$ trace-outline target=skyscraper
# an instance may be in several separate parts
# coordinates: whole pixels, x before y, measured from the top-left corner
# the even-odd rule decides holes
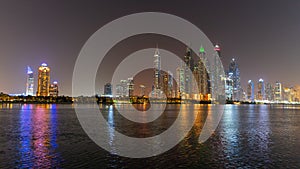
[[[274,99],[274,88],[273,87],[270,83],[266,83],[265,88],[265,99],[269,101],[273,101]]]
[[[265,100],[265,87],[264,80],[263,79],[259,79],[258,85],[257,100]]]
[[[227,77],[226,76],[225,83],[225,90],[226,100],[232,101],[233,99],[233,80],[231,78]]]
[[[118,97],[123,97],[123,88],[121,84],[116,84],[116,88],[115,92],[116,90],[115,96]]]
[[[50,85],[49,91],[49,95],[53,97],[58,97],[59,92],[58,87],[58,83],[59,82],[55,81]]]
[[[280,82],[276,82],[275,85],[275,90],[274,88],[275,92],[274,90],[275,94],[275,101],[281,101],[282,99],[282,86]]]
[[[247,100],[251,102],[254,102],[255,97],[254,94],[255,93],[254,84],[252,80],[250,80],[248,81],[247,90]]]
[[[200,58],[198,63],[199,75],[200,75],[199,80],[200,85],[199,86],[200,94],[201,92],[202,96],[206,96],[210,91],[209,86],[209,79],[208,70],[206,69],[207,65],[208,67],[207,62],[205,49],[201,46],[199,50],[199,56]]]
[[[180,67],[179,66],[176,70],[176,75],[177,87],[177,91],[176,93],[178,98],[184,95],[185,93],[185,85],[186,87],[185,82],[186,82],[185,79],[185,71],[183,67],[184,63],[182,61]]]
[[[233,84],[233,100],[241,100],[241,87],[240,76],[240,72],[239,67],[235,59],[233,58],[230,63],[229,65],[229,69],[227,75],[231,80],[232,78]]]
[[[215,51],[215,53],[213,55],[213,63],[211,71],[210,69],[211,79],[210,77],[211,85],[211,91],[213,98],[212,99],[218,102],[222,102],[225,101],[226,97],[227,96],[223,95],[225,90],[225,84],[226,84],[225,80],[226,78],[223,70],[223,66],[221,60],[221,49],[219,45],[217,44],[214,49]]]
[[[191,96],[189,94],[193,93],[192,92],[192,75],[193,77],[192,73],[194,66],[194,62],[192,56],[192,52],[191,48],[187,47],[186,50],[186,52],[184,56],[184,62],[183,66],[184,72],[185,86],[185,90],[184,92],[187,98]]]
[[[195,64],[193,71],[193,76],[195,80],[195,83],[192,84],[192,90],[193,94],[198,95],[202,92],[200,90],[201,88],[200,77],[201,79],[200,74],[199,65],[197,64]]]
[[[127,86],[128,90],[128,96],[131,97],[134,95],[134,82],[133,78],[128,78],[127,84],[128,88]]]
[[[120,80],[120,83],[116,85],[116,93],[115,93],[117,97],[127,97],[128,95],[128,91],[127,80]]]
[[[163,72],[162,75],[162,88],[165,95],[165,96],[171,98],[169,97],[173,97],[173,73],[172,75],[171,71],[167,71],[169,72]]]
[[[221,56],[221,49],[219,45],[217,43],[214,48],[214,49],[217,53],[219,56],[220,58]]]
[[[29,96],[29,95],[32,96],[34,95],[34,90],[33,92],[34,88],[34,78],[32,69],[28,66],[27,69],[27,75],[26,90],[26,95]]]
[[[164,93],[166,97],[168,97],[168,93],[169,89],[167,88],[169,88],[168,84],[169,80],[169,77],[167,72],[163,72],[162,79],[162,85],[163,93]]]
[[[152,95],[153,97],[157,98],[161,97],[161,89],[160,91],[161,87],[161,59],[160,54],[158,49],[157,47],[154,55],[154,66],[153,64],[154,70],[154,81]]]
[[[168,93],[167,97],[173,97],[173,77],[174,79],[173,75],[171,71],[168,71]]]
[[[50,80],[50,69],[47,65],[46,63],[42,63],[38,70],[38,79],[37,94],[35,95],[40,96],[49,96]]]
[[[186,52],[184,56],[184,61],[186,65],[186,67],[190,69],[190,71],[192,71],[194,67],[194,62],[192,56],[192,51],[190,47],[187,47],[186,50]]]
[[[104,86],[104,95],[112,95],[112,85],[110,83],[106,83]]]

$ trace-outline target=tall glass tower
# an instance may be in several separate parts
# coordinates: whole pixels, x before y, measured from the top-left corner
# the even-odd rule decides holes
[[[184,56],[184,62],[185,64],[183,65],[185,80],[185,89],[184,93],[188,95],[187,96],[192,93],[192,75],[193,77],[192,73],[194,66],[194,64],[192,56],[192,51],[190,47],[187,47],[186,50],[186,52]]]
[[[248,81],[247,90],[247,100],[251,102],[254,102],[255,97],[254,94],[255,90],[254,89],[254,84],[252,80],[250,80]]]
[[[229,65],[228,76],[231,80],[232,78],[233,84],[233,97],[232,99],[237,101],[241,100],[241,87],[240,76],[240,72],[239,67],[235,59],[233,58],[230,63]]]
[[[46,65],[48,64],[45,63],[41,64],[41,65],[38,70],[38,79],[37,94],[35,95],[40,96],[49,96],[50,92],[49,94],[50,84],[50,68]]]
[[[58,87],[58,82],[56,81],[54,81],[53,84],[50,85],[49,94],[50,96],[54,97],[58,97],[58,92],[59,94]]]
[[[28,65],[27,70],[27,75],[26,90],[26,95],[29,96],[29,95],[32,96],[34,95],[34,91],[33,93],[34,87],[34,81],[33,72],[32,70]]]
[[[208,66],[207,58],[206,57],[206,53],[204,47],[201,46],[199,50],[199,53],[200,59],[198,63],[198,67],[200,76],[200,82],[199,80],[200,88],[199,86],[200,93],[204,96],[210,93],[209,84],[209,77],[208,73],[209,73],[207,69],[206,69]]]
[[[280,82],[276,82],[275,87],[275,101],[281,101],[282,99],[282,86]]]
[[[265,100],[265,87],[264,80],[263,79],[259,79],[258,85],[258,89],[257,98],[259,100]]]
[[[154,55],[154,63],[153,68],[154,66],[154,82],[153,89],[152,93],[153,97],[157,98],[161,97],[161,92],[163,92],[159,89],[161,89],[161,59],[160,54],[158,49],[157,47]]]

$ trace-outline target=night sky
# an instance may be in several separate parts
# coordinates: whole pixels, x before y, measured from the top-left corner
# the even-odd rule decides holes
[[[255,0],[243,1],[239,0],[219,1],[202,1],[198,0],[166,1],[147,0],[93,1],[63,1],[59,0],[55,1],[25,0],[27,1],[1,0],[0,8],[0,91],[7,93],[25,93],[26,73],[27,64],[36,71],[41,62],[47,62],[51,70],[51,79],[59,81],[60,85],[60,95],[71,95],[71,85],[73,68],[77,57],[83,45],[92,34],[107,23],[122,16],[139,12],[163,12],[173,14],[183,18],[198,26],[208,37],[214,43],[219,43],[222,49],[222,59],[225,69],[233,56],[237,61],[241,71],[241,81],[244,87],[249,79],[257,81],[260,77],[273,84],[277,80],[288,86],[300,84],[299,68],[300,30],[300,1],[292,0],[271,0],[265,1]],[[120,56],[125,52],[120,50],[115,52]],[[117,57],[115,54],[108,57]]]

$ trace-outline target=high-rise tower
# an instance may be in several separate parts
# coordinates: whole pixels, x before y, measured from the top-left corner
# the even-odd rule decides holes
[[[161,59],[160,54],[158,49],[157,47],[154,55],[154,81],[153,96],[156,97],[160,97],[160,96],[161,90],[160,92],[161,86]]]
[[[128,95],[129,97],[133,97],[134,95],[134,81],[133,77],[129,78],[128,77],[127,83]]]
[[[247,90],[247,100],[251,102],[254,102],[255,97],[254,94],[255,90],[254,89],[254,84],[252,80],[250,80],[248,81]]]
[[[264,80],[263,79],[259,79],[258,85],[257,100],[265,100],[265,87]]]
[[[49,96],[50,80],[50,68],[46,65],[48,64],[45,63],[41,64],[41,65],[38,70],[38,82],[37,91],[36,95],[39,96]]]
[[[275,92],[274,90],[275,94],[275,101],[281,101],[282,99],[282,86],[280,82],[276,82],[275,87]]]
[[[112,87],[111,83],[106,83],[104,86],[104,95],[112,95]]]
[[[217,43],[214,48],[214,49],[217,53],[219,56],[220,58],[221,56],[221,49],[219,45]]]
[[[221,60],[221,49],[219,45],[217,43],[214,48],[215,54],[214,52],[213,58],[214,60],[210,74],[211,74],[211,90],[212,96],[215,98],[211,98],[219,102],[220,101],[225,101],[226,97],[226,96],[222,94],[225,90],[225,84],[226,84],[224,71],[223,70],[223,66]]]
[[[56,97],[58,97],[59,92],[58,87],[58,83],[59,82],[55,81],[50,85],[49,92],[49,96]]]
[[[207,62],[205,49],[201,46],[199,50],[199,55],[200,59],[198,63],[198,67],[200,76],[200,82],[199,89],[201,94],[205,96],[206,95],[210,92],[209,87],[209,77],[207,67],[208,67]]]
[[[184,58],[184,61],[186,65],[186,67],[190,69],[192,71],[194,67],[194,64],[192,56],[192,51],[190,47],[188,47],[187,46],[186,51]]]
[[[33,92],[34,88],[34,78],[32,69],[28,66],[27,69],[27,75],[26,90],[26,95],[29,96],[29,95],[32,96],[34,95],[34,90]]]
[[[194,68],[194,64],[192,56],[192,51],[190,47],[187,47],[186,50],[186,52],[184,56],[184,66],[183,64],[185,83],[185,90],[184,92],[188,98],[190,93],[191,95],[192,91],[192,86],[193,88],[192,80],[192,76],[193,76],[192,72]]]
[[[273,86],[269,83],[266,83],[265,88],[265,99],[269,101],[274,101],[274,90]]]
[[[183,67],[184,64],[181,60],[180,65],[176,70],[176,74],[177,88],[176,95],[178,98],[183,96],[185,93],[185,85],[186,87],[185,82],[186,82],[185,79],[185,71]]]
[[[239,67],[235,59],[233,58],[230,63],[229,66],[229,68],[227,76],[231,79],[233,80],[233,100],[241,100],[241,87],[240,76],[240,72]]]

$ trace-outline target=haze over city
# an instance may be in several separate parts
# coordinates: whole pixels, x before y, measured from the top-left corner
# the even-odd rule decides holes
[[[0,78],[5,80],[1,81],[0,91],[7,93],[25,93],[26,69],[29,64],[36,72],[41,63],[46,62],[51,69],[51,79],[60,82],[60,95],[71,95],[71,82],[74,65],[79,52],[86,41],[93,33],[107,23],[122,16],[138,12],[153,11],[170,13],[186,19],[200,28],[212,42],[220,44],[222,51],[222,59],[225,69],[232,58],[236,58],[241,72],[241,82],[244,88],[250,78],[257,83],[260,78],[272,83],[279,81],[288,86],[300,84],[299,71],[299,38],[300,22],[298,18],[300,2],[287,3],[287,1],[275,1],[269,2],[253,1],[243,2],[239,1],[221,2],[181,1],[170,2],[150,1],[95,1],[88,3],[77,1],[72,3],[57,1],[46,2],[34,1],[21,1],[17,3],[10,1],[2,1],[0,8],[1,27],[0,36],[0,55],[1,59],[0,66]],[[148,47],[155,47],[157,42],[161,48],[170,48],[165,42],[164,38],[156,37],[143,44],[137,45],[139,41],[134,42],[129,40],[131,44],[125,45],[112,53],[111,58],[125,57],[126,51],[132,51]],[[179,55],[184,56],[184,46],[172,49]],[[131,50],[125,49],[129,46],[133,48]],[[98,85],[103,87],[103,82]],[[153,53],[149,57],[153,57]]]

